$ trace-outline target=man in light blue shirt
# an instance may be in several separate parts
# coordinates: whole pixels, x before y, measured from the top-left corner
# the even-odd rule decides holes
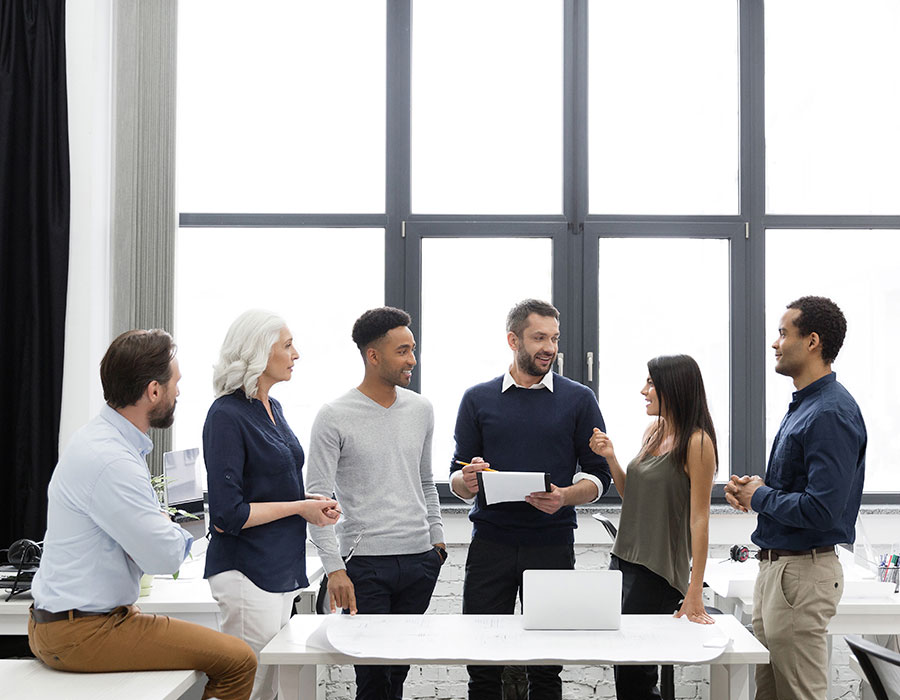
[[[41,563],[32,586],[34,601],[29,628],[29,644],[37,657],[56,669],[83,672],[180,669],[198,669],[210,677],[203,697],[237,700],[249,699],[256,668],[255,654],[244,642],[204,627],[162,616],[142,614],[136,606],[141,575],[175,573],[190,551],[193,538],[162,511],[150,480],[145,458],[154,447],[147,433],[150,427],[165,428],[172,426],[180,376],[171,335],[162,330],[124,332],[111,345],[101,363],[101,379],[107,404],[96,418],[76,433],[61,457],[49,485],[47,526]]]

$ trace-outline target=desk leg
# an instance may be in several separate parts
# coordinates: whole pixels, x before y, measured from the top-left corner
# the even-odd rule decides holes
[[[743,664],[711,664],[710,669],[710,698],[729,700],[750,700],[750,693],[749,684],[750,678],[749,665]]]
[[[317,697],[317,666],[313,664],[305,665],[279,665],[279,691],[278,696],[280,700],[308,700]]]

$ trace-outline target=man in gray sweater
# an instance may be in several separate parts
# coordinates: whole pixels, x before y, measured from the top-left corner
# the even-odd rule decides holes
[[[417,393],[407,390],[416,362],[409,314],[390,306],[366,311],[354,324],[352,336],[364,359],[365,375],[359,386],[321,408],[312,427],[306,486],[309,493],[335,493],[344,514],[336,526],[308,528],[328,576],[328,587],[331,609],[370,614],[422,614],[427,608],[446,554],[438,496],[431,469],[433,410],[431,404]],[[401,698],[408,666],[356,666],[357,698]]]

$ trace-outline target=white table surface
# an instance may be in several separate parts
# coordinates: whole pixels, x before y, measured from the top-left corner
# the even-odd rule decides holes
[[[290,685],[299,690],[299,697],[315,697],[316,664],[395,664],[399,663],[452,665],[473,663],[498,665],[521,664],[522,660],[508,648],[501,647],[480,652],[478,658],[473,657],[469,648],[448,638],[446,648],[440,658],[410,658],[401,660],[381,657],[358,657],[331,650],[321,649],[308,644],[309,636],[317,630],[325,616],[295,616],[261,652],[260,661],[265,664],[280,665],[282,677],[288,676],[292,678]],[[747,698],[749,693],[749,664],[768,663],[768,651],[731,615],[716,616],[716,624],[733,641],[719,657],[711,662],[711,696],[718,700],[728,698]],[[554,656],[552,636],[548,636],[546,654],[532,660],[536,663],[549,664],[603,664],[608,662],[603,649],[604,632],[596,631],[596,642],[584,644],[584,659],[560,659]],[[384,635],[384,645],[391,644],[391,615],[367,616],[377,623],[369,626],[373,634]],[[663,625],[675,625],[684,622],[667,615],[657,616],[628,616],[651,629]],[[430,620],[443,619],[456,628],[468,619],[474,622],[477,616],[445,615],[432,615]],[[662,663],[669,658],[661,658]]]
[[[3,697],[40,700],[46,698],[58,698],[68,700],[153,700],[177,700],[187,690],[203,678],[203,674],[193,670],[159,671],[84,674],[56,671],[36,660],[12,660],[2,659],[0,663],[0,687]]]
[[[873,572],[848,562],[846,553],[842,556],[845,578],[844,590],[835,615],[827,626],[829,666],[832,652],[832,639],[834,635],[856,634],[863,635],[900,634],[900,594],[894,594],[894,584],[878,581]],[[716,607],[733,615],[744,624],[751,624],[753,609],[753,587],[758,569],[758,562],[754,560],[740,563],[730,561],[709,563],[704,577],[705,581],[716,594]],[[832,675],[829,671],[827,697],[832,698]]]
[[[149,595],[138,599],[135,604],[145,613],[162,614],[218,630],[219,607],[212,596],[207,581],[202,578],[204,562],[202,554],[183,564],[177,581],[170,576],[155,576]],[[0,598],[0,635],[27,635],[28,610],[34,601],[28,593],[18,595],[8,602]],[[311,582],[317,582],[322,576],[323,570],[319,557],[313,554],[306,557],[307,575]],[[317,583],[312,583],[306,590],[310,596],[315,594]]]
[[[724,561],[708,561],[704,575],[704,581],[718,595],[724,598],[752,597],[755,582],[758,571],[758,561],[753,559],[744,562]],[[879,598],[894,594],[894,583],[878,581],[874,573],[855,564],[848,563],[842,555],[842,561],[844,572],[844,596],[854,598],[874,597]]]

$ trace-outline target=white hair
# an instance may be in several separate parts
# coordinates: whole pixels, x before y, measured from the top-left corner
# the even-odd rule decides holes
[[[221,348],[219,360],[213,371],[213,384],[216,399],[242,388],[248,399],[257,397],[258,380],[266,367],[274,345],[278,342],[282,329],[287,325],[282,318],[271,312],[257,309],[244,312],[231,324]]]

